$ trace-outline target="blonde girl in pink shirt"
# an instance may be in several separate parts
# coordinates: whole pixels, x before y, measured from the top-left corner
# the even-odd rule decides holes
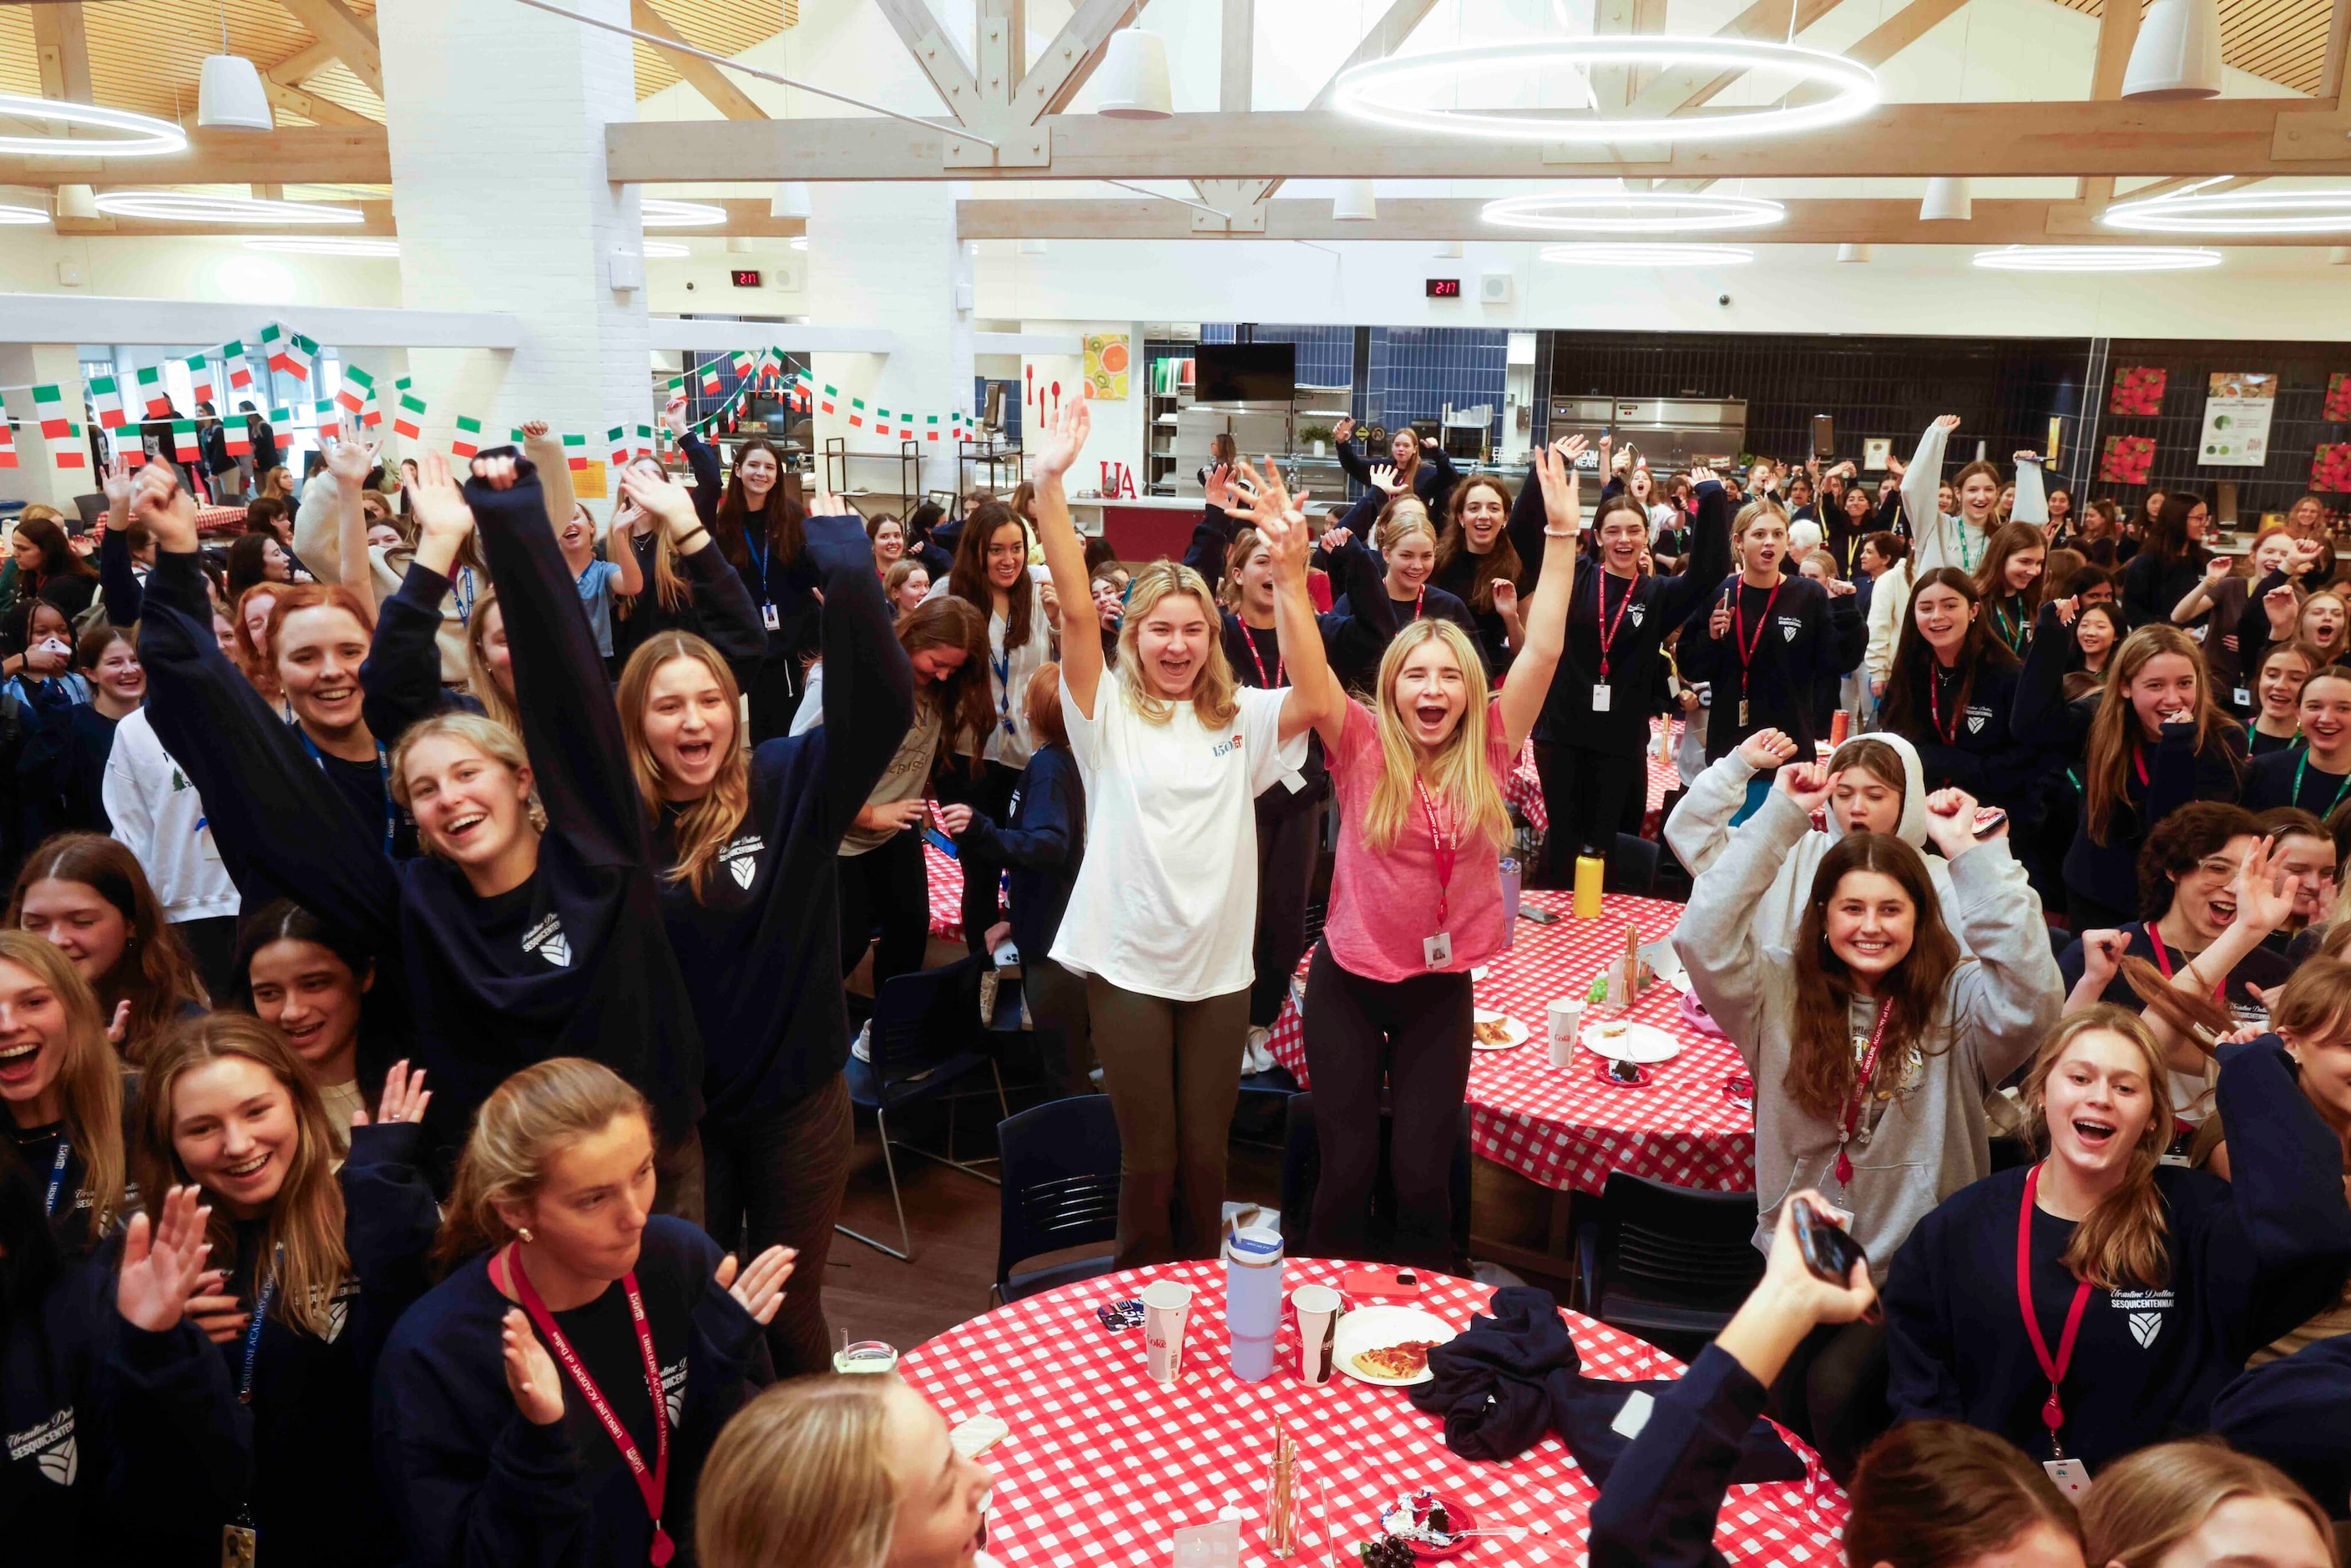
[[[1276,618],[1294,698],[1309,706],[1327,754],[1343,823],[1327,920],[1310,970],[1303,1022],[1322,1166],[1306,1247],[1314,1257],[1367,1258],[1366,1224],[1376,1163],[1383,1084],[1394,1113],[1391,1162],[1398,1207],[1393,1261],[1455,1270],[1447,1182],[1472,1051],[1471,970],[1507,944],[1498,859],[1510,833],[1502,791],[1511,764],[1539,716],[1562,648],[1580,521],[1573,454],[1565,443],[1536,458],[1552,547],[1524,619],[1526,640],[1501,691],[1489,699],[1476,645],[1456,623],[1433,616],[1407,624],[1387,648],[1377,670],[1375,710],[1346,696],[1330,669],[1310,615]],[[1311,538],[1276,480],[1262,481],[1247,515],[1272,544],[1280,599],[1303,605]]]

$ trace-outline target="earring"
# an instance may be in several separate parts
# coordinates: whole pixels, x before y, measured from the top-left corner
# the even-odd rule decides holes
[[[520,1227],[517,1231],[518,1238],[522,1242],[527,1244],[532,1242],[535,1239],[528,1227]]]

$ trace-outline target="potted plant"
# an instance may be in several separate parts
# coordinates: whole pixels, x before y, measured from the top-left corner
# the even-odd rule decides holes
[[[1335,435],[1332,425],[1319,422],[1308,422],[1299,426],[1298,439],[1311,446],[1312,455],[1319,458],[1326,455],[1326,444]]]

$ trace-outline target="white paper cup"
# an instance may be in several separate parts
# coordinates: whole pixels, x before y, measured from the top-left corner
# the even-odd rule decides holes
[[[1339,1292],[1322,1285],[1304,1284],[1290,1291],[1290,1301],[1297,1315],[1301,1359],[1301,1380],[1312,1386],[1326,1384],[1332,1373],[1336,1322],[1343,1301]]]
[[[1145,1287],[1139,1296],[1145,1309],[1144,1333],[1147,1350],[1147,1369],[1151,1379],[1170,1386],[1179,1380],[1189,1312],[1194,1295],[1193,1287],[1177,1281],[1157,1281]]]
[[[1548,1052],[1551,1064],[1561,1069],[1571,1066],[1586,1006],[1582,998],[1563,998],[1549,1002],[1546,1011]]]

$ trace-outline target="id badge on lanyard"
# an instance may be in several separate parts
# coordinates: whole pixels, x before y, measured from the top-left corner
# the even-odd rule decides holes
[[[762,604],[761,611],[764,628],[772,633],[780,630],[780,617],[778,608],[771,601]]]

